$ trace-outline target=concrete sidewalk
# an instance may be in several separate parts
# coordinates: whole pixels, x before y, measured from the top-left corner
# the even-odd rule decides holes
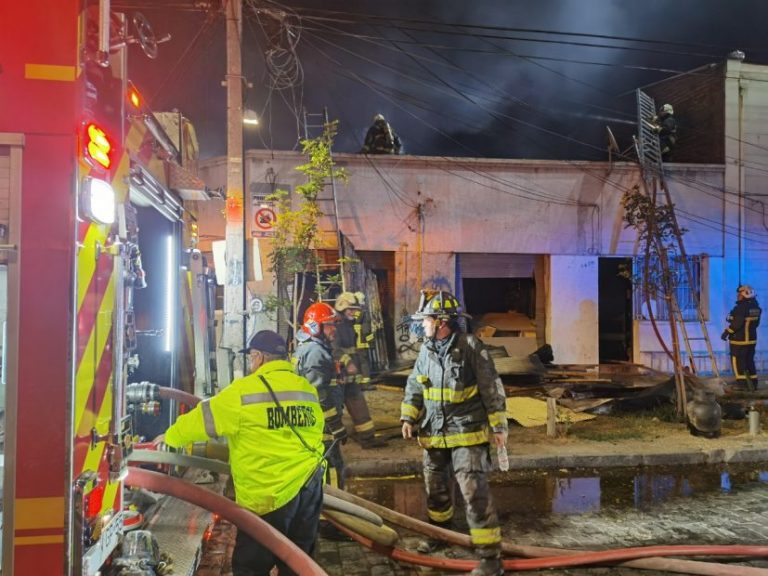
[[[746,420],[724,420],[721,438],[707,439],[691,435],[684,424],[629,414],[624,416],[599,416],[593,420],[571,424],[567,433],[559,438],[547,438],[544,427],[524,428],[511,421],[508,448],[511,471],[529,470],[630,467],[668,465],[727,464],[768,462],[768,433],[752,437],[748,433]],[[405,441],[400,436],[399,414],[402,391],[392,387],[380,387],[365,393],[371,413],[381,436],[389,439],[389,447],[364,450],[353,440],[342,447],[349,477],[408,476],[421,473],[422,450],[415,441]],[[352,424],[346,412],[344,418],[351,432]]]

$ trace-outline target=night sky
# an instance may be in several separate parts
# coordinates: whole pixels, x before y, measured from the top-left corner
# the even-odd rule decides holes
[[[634,89],[724,58],[734,48],[746,52],[746,62],[768,63],[768,3],[763,0],[534,0],[399,0],[381,3],[363,0],[286,1],[244,0],[244,73],[254,88],[246,90],[246,106],[256,111],[263,124],[254,132],[247,132],[247,148],[294,149],[303,135],[301,111],[320,112],[327,106],[331,118],[341,121],[336,151],[357,152],[374,113],[384,114],[403,141],[406,153],[417,155],[605,160],[605,124],[612,126],[622,148],[629,146],[634,116]],[[113,0],[114,9],[142,10],[159,36],[170,31],[173,40],[160,46],[160,57],[149,61],[136,46],[130,48],[129,73],[155,110],[178,108],[195,123],[203,157],[225,154],[225,37],[221,6],[178,0]],[[268,74],[268,60],[276,74]]]

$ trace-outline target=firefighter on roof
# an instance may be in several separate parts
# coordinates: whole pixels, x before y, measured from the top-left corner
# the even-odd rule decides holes
[[[399,137],[393,130],[382,114],[376,114],[373,120],[373,124],[368,130],[365,138],[364,145],[361,152],[367,154],[400,154],[402,146]]]
[[[490,468],[489,441],[495,447],[506,445],[507,426],[505,393],[490,356],[478,339],[459,330],[460,304],[449,292],[439,291],[430,296],[422,292],[421,304],[413,319],[421,319],[426,337],[407,383],[401,409],[402,434],[405,439],[412,438],[418,425],[418,442],[424,449],[424,473],[429,521],[435,525],[449,526],[454,513],[450,478],[455,477],[466,505],[466,515],[472,543],[481,560],[478,566],[470,573],[474,576],[501,576],[503,572],[501,557],[501,532],[487,477]],[[427,553],[436,549],[437,541],[427,540],[419,543],[419,552]]]
[[[341,314],[341,320],[337,327],[337,332],[334,349],[334,355],[339,365],[344,397],[344,403],[353,421],[357,439],[364,449],[387,446],[386,441],[375,436],[375,428],[361,385],[370,383],[370,367],[368,361],[368,349],[374,336],[363,329],[361,304],[358,297],[350,292],[343,292],[335,300],[335,310]]]

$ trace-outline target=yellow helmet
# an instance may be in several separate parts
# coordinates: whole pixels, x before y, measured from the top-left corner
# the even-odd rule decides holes
[[[421,319],[426,316],[433,316],[440,319],[453,319],[463,315],[460,303],[454,295],[446,291],[437,291],[423,290],[421,294],[421,299],[418,310],[413,316],[414,319]]]
[[[347,309],[352,308],[361,308],[356,297],[354,293],[348,292],[342,292],[336,299],[335,304],[335,308],[338,312],[342,312]]]

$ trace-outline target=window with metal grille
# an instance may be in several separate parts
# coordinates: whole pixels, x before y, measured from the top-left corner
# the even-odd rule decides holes
[[[645,266],[645,257],[635,257],[633,261],[634,291],[633,306],[635,319],[649,319],[652,313],[655,320],[669,320],[670,315],[668,302],[662,288],[664,284],[661,267],[656,256],[650,258],[648,279],[644,282]],[[704,256],[688,256],[688,262],[693,284],[691,285],[681,256],[669,256],[670,277],[670,283],[673,288],[684,321],[698,321],[698,315],[696,307],[698,302],[703,302],[702,271]],[[705,321],[708,314],[705,307],[702,311]]]

